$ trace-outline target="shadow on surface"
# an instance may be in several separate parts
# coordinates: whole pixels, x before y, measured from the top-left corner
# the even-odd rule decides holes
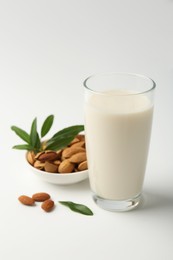
[[[166,210],[173,214],[173,196],[170,192],[170,194],[166,194],[155,192],[145,191],[142,197],[142,199],[140,205],[138,206],[138,210],[145,210],[145,211],[150,210],[154,210],[156,209],[161,210]]]
[[[55,188],[62,189],[68,191],[72,191],[72,192],[76,191],[81,192],[88,192],[86,191],[90,192],[90,188],[89,181],[87,178],[86,180],[84,180],[80,182],[74,184],[66,185],[62,185],[52,184],[48,183],[47,185],[54,186]]]

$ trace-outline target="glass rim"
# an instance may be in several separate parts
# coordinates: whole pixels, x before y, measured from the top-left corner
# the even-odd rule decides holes
[[[153,85],[150,88],[144,91],[141,91],[133,93],[118,94],[116,93],[112,95],[119,96],[119,95],[123,96],[138,95],[147,93],[152,91],[156,88],[156,84],[154,80],[152,78],[145,76],[141,74],[136,73],[122,72],[115,72],[111,73],[103,73],[93,74],[88,77],[84,80],[83,84],[85,88],[86,89],[93,93],[101,95],[107,95],[105,94],[107,93],[95,90],[87,86],[87,82],[91,79],[98,76],[105,76],[122,75],[131,76],[136,77],[150,81],[150,83]]]

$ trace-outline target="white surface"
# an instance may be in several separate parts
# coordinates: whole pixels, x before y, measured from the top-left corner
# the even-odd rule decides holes
[[[0,3],[0,107],[1,115],[0,140],[1,154],[0,158],[1,170],[0,195],[1,199],[0,244],[0,259],[7,260],[15,259],[36,260],[59,259],[63,260],[76,259],[122,260],[131,259],[173,260],[172,244],[173,232],[173,176],[172,141],[173,125],[172,121],[173,69],[173,0],[152,0],[148,1],[140,0],[108,0],[78,0],[48,1],[42,0],[18,1],[7,0]],[[105,211],[97,207],[92,200],[87,181],[70,186],[59,186],[42,182],[30,172],[23,160],[25,152],[12,150],[12,146],[21,142],[10,129],[11,124],[27,129],[36,115],[40,124],[47,115],[55,114],[55,122],[51,132],[71,124],[83,123],[83,90],[82,81],[92,73],[122,71],[140,73],[153,78],[157,84],[156,102],[150,152],[144,187],[144,201],[141,207],[137,210],[125,213],[114,213]],[[50,193],[56,204],[55,210],[48,214],[43,212],[38,204],[33,208],[26,207],[20,204],[17,199],[21,194],[31,195],[40,191],[44,191]],[[88,205],[94,212],[94,216],[90,217],[71,212],[66,208],[59,204],[57,200],[70,200]]]

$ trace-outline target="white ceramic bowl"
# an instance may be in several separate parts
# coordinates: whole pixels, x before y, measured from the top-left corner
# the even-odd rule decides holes
[[[28,166],[36,176],[38,176],[41,180],[46,181],[50,183],[61,185],[67,185],[77,183],[82,181],[88,178],[88,170],[76,172],[63,174],[57,173],[52,173],[43,171],[38,169],[34,167],[26,161]]]

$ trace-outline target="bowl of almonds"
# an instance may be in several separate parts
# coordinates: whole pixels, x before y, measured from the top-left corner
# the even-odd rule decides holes
[[[28,151],[26,154],[26,158],[29,165],[33,172],[39,177],[48,182],[56,184],[70,184],[82,181],[88,177],[86,152],[85,143],[85,135],[77,135],[72,142],[69,143],[69,145],[57,151],[49,150],[42,151],[35,154],[33,151]]]
[[[52,125],[54,117],[55,116],[51,115],[46,118],[43,124],[41,130],[40,135],[37,130],[37,119],[35,118],[32,123],[30,131],[30,134],[20,128],[13,126],[11,128],[18,136],[26,142],[25,144],[19,145],[14,146],[13,148],[23,150],[27,150],[26,154],[26,158],[27,164],[35,175],[45,181],[56,184],[63,185],[76,183],[85,180],[88,176],[88,171],[86,151],[85,142],[85,136],[82,132],[84,131],[84,125],[76,125],[65,128],[59,131],[50,138],[45,141],[44,142],[41,138],[45,136],[49,131]]]

